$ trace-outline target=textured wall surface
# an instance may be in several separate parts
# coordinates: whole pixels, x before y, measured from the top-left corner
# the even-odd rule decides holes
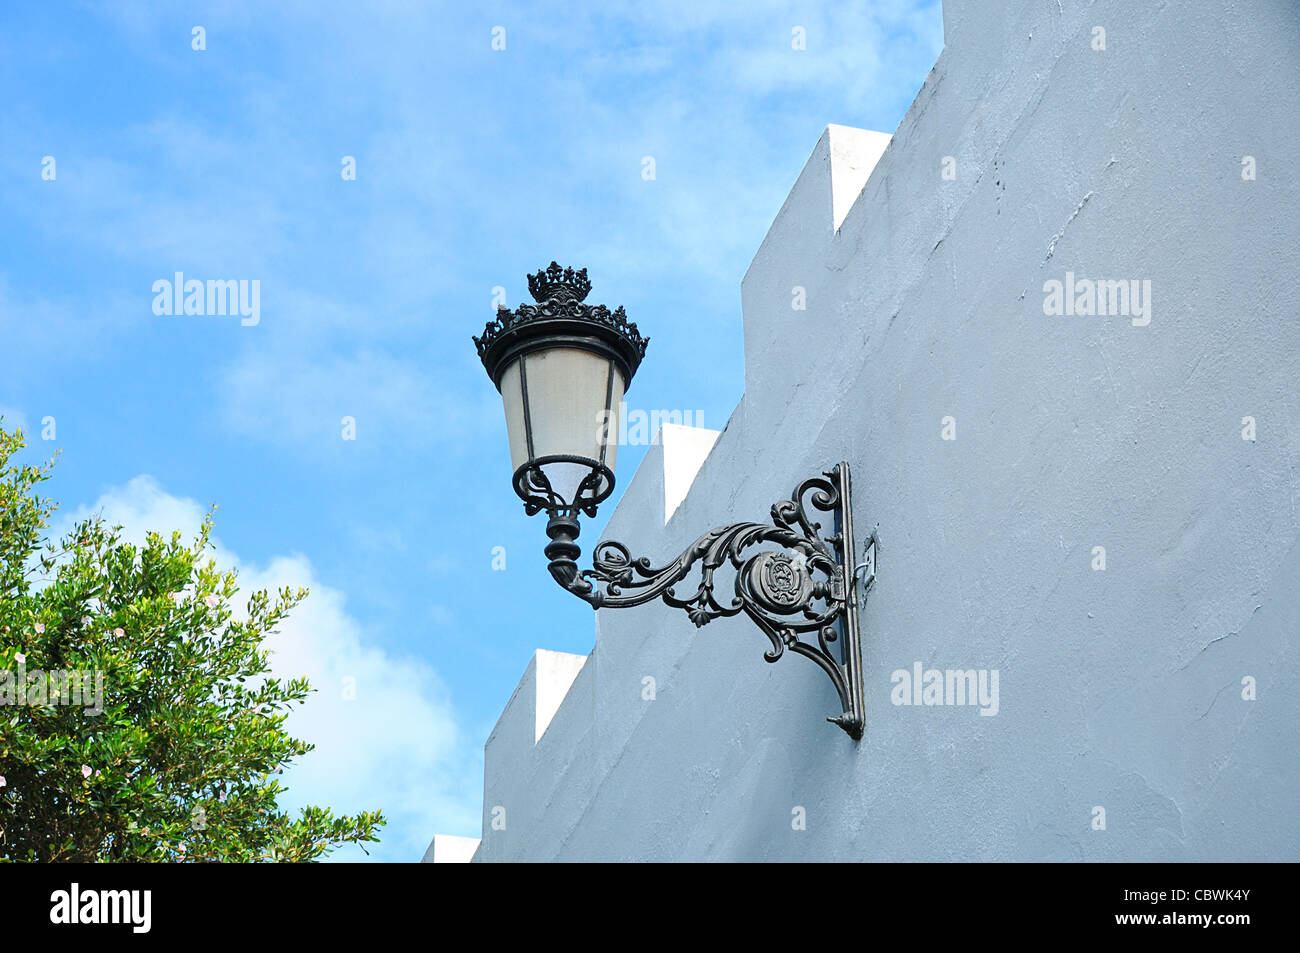
[[[1295,645],[1300,626],[1300,417],[1300,300],[1295,277],[1300,236],[1293,139],[1300,120],[1300,9],[1284,0],[945,2],[945,50],[883,155],[879,135],[830,126],[814,151],[742,282],[747,381],[743,398],[665,526],[665,475],[699,463],[652,447],[613,515],[607,533],[656,558],[674,555],[704,529],[736,519],[760,519],[803,478],[844,459],[853,465],[858,534],[879,533],[878,579],[862,614],[868,729],[860,744],[822,720],[839,709],[828,679],[803,658],[763,662],[764,637],[744,619],[720,620],[697,631],[681,611],[658,605],[597,613],[595,647],[539,739],[536,661],[487,744],[483,839],[475,860],[1159,860],[1300,859],[1300,714]],[[998,670],[1000,702],[995,717],[970,706],[894,705],[892,673],[923,667]],[[1151,317],[1044,315],[1045,282],[1149,279]],[[806,288],[807,310],[792,309],[793,288]],[[1255,440],[1243,440],[1243,417],[1255,419]],[[1256,178],[1243,178],[1243,156],[1254,157]],[[845,208],[846,182],[861,193]]]

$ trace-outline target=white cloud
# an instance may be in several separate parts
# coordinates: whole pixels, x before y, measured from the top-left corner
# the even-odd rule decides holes
[[[10,406],[0,405],[0,425],[9,432],[19,429],[30,435],[30,429],[25,414],[20,410]]]
[[[24,355],[25,361],[9,361],[5,367],[6,383],[17,386],[32,381],[46,382],[46,374],[62,360],[93,355],[102,341],[131,331],[150,316],[149,299],[143,295],[137,302],[128,296],[107,291],[98,296],[93,306],[85,306],[76,296],[61,289],[24,289],[10,284],[10,273],[0,272],[0,322],[5,344],[11,353]],[[43,401],[55,400],[61,396],[46,387],[42,394]],[[33,417],[37,419],[43,414],[34,410]]]
[[[249,349],[222,371],[223,421],[235,434],[275,444],[309,445],[320,449],[343,448],[343,417],[354,418],[356,439],[347,443],[361,451],[388,441],[410,444],[445,444],[490,431],[499,414],[498,397],[487,387],[468,395],[452,390],[419,364],[365,348],[349,356],[319,355],[301,356],[287,352]]]
[[[312,594],[294,610],[280,632],[268,638],[274,674],[281,677],[307,676],[316,690],[287,721],[291,733],[318,746],[285,773],[284,783],[291,789],[281,802],[287,808],[314,803],[347,813],[382,808],[388,820],[378,847],[368,847],[374,856],[391,860],[418,860],[434,832],[470,833],[478,829],[482,765],[466,743],[445,685],[429,666],[411,657],[397,657],[367,642],[362,626],[347,611],[345,594],[321,583],[304,554],[278,555],[262,566],[243,561],[217,541],[216,556],[220,567],[239,569],[240,602],[255,589],[308,586]],[[188,538],[196,533],[207,509],[196,500],[169,495],[151,476],[139,476],[64,517],[54,532],[61,534],[92,513],[99,513],[111,524],[122,524],[124,538],[139,544],[149,530],[168,535],[177,528]],[[344,700],[344,678],[355,678],[356,700]],[[335,859],[365,859],[358,849],[341,849]]]

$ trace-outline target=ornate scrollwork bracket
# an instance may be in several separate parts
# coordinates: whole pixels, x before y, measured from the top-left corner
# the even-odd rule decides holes
[[[735,523],[706,532],[672,562],[655,568],[647,557],[633,558],[625,545],[609,540],[596,546],[592,569],[579,571],[578,523],[574,509],[551,509],[547,532],[552,542],[545,549],[552,575],[565,588],[598,609],[638,606],[660,597],[667,605],[683,609],[698,628],[717,618],[746,614],[771,642],[763,658],[774,663],[788,650],[812,660],[830,677],[843,707],[842,715],[827,718],[857,740],[864,734],[865,718],[849,465],[841,462],[822,476],[803,480],[790,497],[771,506],[771,523]],[[734,576],[734,596],[719,600],[716,588],[719,569]],[[823,535],[821,524],[811,519],[805,496],[813,509],[834,515],[834,525],[829,535]],[[690,595],[678,595],[676,588],[699,564],[700,582]]]

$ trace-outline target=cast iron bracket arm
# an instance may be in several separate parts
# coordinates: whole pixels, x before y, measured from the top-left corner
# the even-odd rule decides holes
[[[771,646],[764,654],[765,661],[776,662],[787,649],[812,660],[829,676],[843,706],[843,715],[827,719],[859,740],[865,724],[856,592],[853,577],[854,557],[848,464],[841,463],[823,476],[803,481],[789,498],[771,506],[771,524],[744,522],[720,527],[703,534],[670,563],[656,568],[647,557],[633,558],[628,547],[617,541],[602,541],[595,549],[592,569],[578,571],[578,521],[571,511],[553,511],[547,526],[549,570],[560,585],[595,608],[627,608],[662,599],[667,605],[684,610],[698,628],[715,619],[745,613],[767,637]],[[808,495],[814,508],[835,514],[838,531],[823,538],[820,524],[809,519],[803,500]],[[716,572],[725,567],[735,575],[733,598],[719,602],[716,591]],[[674,588],[699,566],[700,583],[691,595],[681,598]],[[742,552],[763,543],[776,545],[751,554]]]

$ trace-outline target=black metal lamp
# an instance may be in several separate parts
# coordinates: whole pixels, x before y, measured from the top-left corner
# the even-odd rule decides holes
[[[514,471],[513,484],[529,515],[546,510],[549,570],[558,583],[596,608],[628,608],[660,598],[668,605],[684,609],[696,626],[744,612],[772,643],[764,658],[773,663],[788,649],[813,660],[830,677],[843,705],[843,715],[827,719],[860,740],[865,724],[856,577],[866,569],[865,587],[874,581],[875,539],[868,539],[865,563],[856,564],[849,466],[845,462],[799,484],[790,498],[771,506],[771,523],[735,523],[706,532],[673,561],[656,569],[646,557],[633,559],[627,546],[610,540],[597,545],[591,570],[579,571],[579,512],[592,516],[613,490],[619,407],[649,343],[623,311],[584,303],[591,286],[585,271],[552,264],[527,279],[534,301],[511,311],[503,307],[474,341],[487,372],[502,395]],[[726,565],[735,572],[733,599],[717,601],[714,575]],[[680,598],[673,588],[700,563],[701,581],[694,594]],[[835,524],[828,534],[810,518],[805,496],[813,509],[832,514]],[[748,555],[741,552],[762,543],[776,545]]]
[[[591,286],[585,270],[562,269],[555,263],[527,279],[536,304],[523,304],[513,312],[500,307],[497,319],[486,326],[483,336],[473,338],[486,370],[503,396],[517,493],[524,499],[530,516],[542,509],[592,514],[614,487],[613,466],[618,443],[607,438],[618,429],[617,411],[648,345],[620,307],[612,313],[604,306],[584,303]]]

